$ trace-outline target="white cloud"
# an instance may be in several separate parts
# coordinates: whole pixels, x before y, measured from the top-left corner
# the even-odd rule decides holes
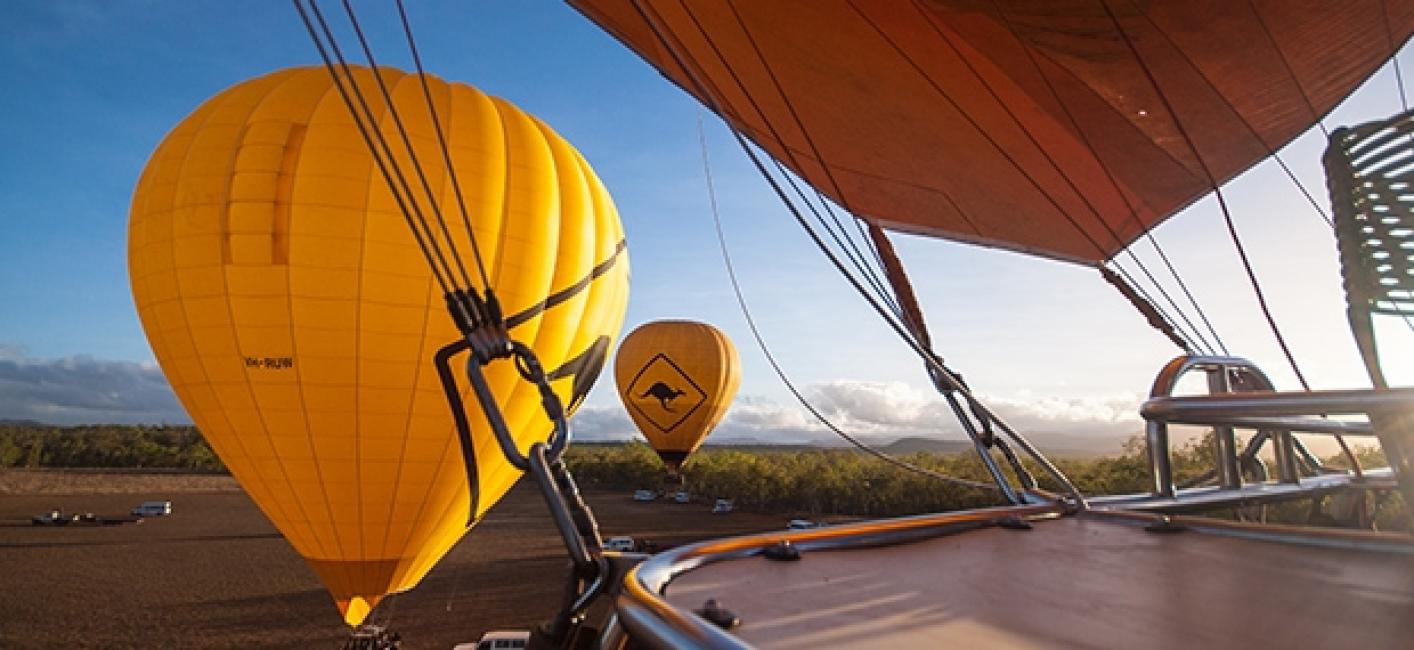
[[[155,362],[101,360],[85,355],[53,359],[31,358],[18,346],[0,344],[0,419],[26,419],[55,424],[108,423],[184,423],[189,421]],[[848,433],[879,445],[910,436],[959,439],[965,437],[943,397],[906,383],[834,380],[810,384],[802,389],[808,400],[823,416]],[[1025,394],[1008,397],[982,396],[983,401],[1015,429],[1044,446],[1066,446],[1074,438],[1122,440],[1143,430],[1136,412],[1142,397],[1136,394],[1097,398],[1066,398]],[[799,404],[757,395],[740,395],[713,435],[713,440],[742,442],[842,444],[840,440]],[[617,402],[603,405],[584,404],[572,418],[575,438],[586,441],[629,440],[640,436],[624,409]]]
[[[0,419],[33,420],[51,424],[68,425],[92,423],[186,423],[190,422],[156,363],[103,360],[84,355],[53,359],[30,358],[20,346],[0,344]]]
[[[902,382],[872,382],[835,380],[810,384],[803,389],[806,399],[831,422],[850,434],[882,444],[901,437],[916,436],[957,439],[965,436],[945,398]],[[1062,438],[1123,439],[1143,431],[1137,412],[1142,397],[1136,394],[1097,398],[1067,398],[1025,395],[1007,398],[978,395],[981,400],[1012,428],[1045,446],[1047,437],[1058,446]],[[749,437],[763,440],[837,442],[837,438],[797,403],[782,404],[762,397],[745,396],[738,399],[716,435],[722,438]]]

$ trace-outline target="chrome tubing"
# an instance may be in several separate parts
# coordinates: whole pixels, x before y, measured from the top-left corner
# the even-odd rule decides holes
[[[997,524],[1004,519],[1061,516],[1068,510],[1068,504],[1049,502],[1041,505],[1012,506],[884,520],[781,533],[768,533],[703,542],[670,550],[655,556],[633,568],[624,579],[621,592],[615,602],[617,622],[635,643],[648,648],[699,648],[715,650],[747,650],[750,645],[699,616],[669,603],[662,597],[670,583],[677,576],[706,564],[755,555],[780,542],[788,541],[801,551],[874,546],[908,542]]]
[[[1254,363],[1240,357],[1222,356],[1181,356],[1173,359],[1158,373],[1151,388],[1149,404],[1159,400],[1170,399],[1180,380],[1191,371],[1200,370],[1206,373],[1210,391],[1229,396],[1234,395],[1232,380],[1239,377],[1246,385],[1272,391],[1273,383]],[[1176,494],[1169,451],[1168,418],[1152,418],[1146,415],[1145,436],[1153,483],[1152,494],[1171,498]],[[1224,419],[1212,423],[1215,427],[1215,443],[1216,473],[1222,488],[1235,489],[1242,487],[1241,468],[1233,424]],[[1273,442],[1277,457],[1279,480],[1291,484],[1300,480],[1296,461],[1298,444],[1288,429],[1263,429]]]
[[[1173,423],[1257,427],[1274,439],[1279,482],[1298,486],[1301,482],[1299,461],[1303,459],[1319,470],[1319,465],[1302,446],[1296,443],[1291,431],[1311,431],[1321,433],[1375,433],[1373,424],[1307,420],[1297,416],[1334,415],[1364,415],[1372,421],[1381,417],[1392,430],[1380,436],[1381,444],[1387,448],[1386,439],[1400,441],[1400,422],[1414,422],[1414,388],[1280,392],[1270,391],[1270,385],[1248,361],[1227,357],[1179,357],[1168,364],[1157,379],[1150,398],[1140,409],[1146,421],[1146,431],[1155,495],[1172,498],[1175,494],[1168,452],[1167,425]],[[1182,374],[1199,368],[1207,372],[1250,372],[1253,378],[1262,378],[1258,385],[1269,390],[1180,397],[1167,396]],[[1414,495],[1414,479],[1399,472],[1400,483],[1408,498]]]

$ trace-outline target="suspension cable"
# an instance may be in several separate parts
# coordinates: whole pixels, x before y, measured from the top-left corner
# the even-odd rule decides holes
[[[821,204],[839,229],[839,235],[825,220],[821,213],[798,186],[792,174],[787,172],[780,160],[772,157],[772,162],[818,223],[825,229],[855,267],[880,296],[889,302],[896,313],[902,313],[893,302],[878,273],[867,261],[867,257],[862,253],[829,207],[829,202],[821,198]],[[794,111],[794,107],[777,82],[777,93],[795,118],[796,126],[805,138],[844,207],[848,209],[843,192],[810,135]],[[772,140],[780,146],[782,152],[800,169],[805,168],[786,143],[784,137],[770,120],[754,96],[749,93],[742,93],[751,107],[761,119]],[[710,38],[687,6],[682,6],[696,24],[719,59],[725,60],[715,42]],[[739,88],[745,89],[745,85],[731,66],[726,66],[726,71]],[[708,81],[697,80],[706,98]]]
[[[820,422],[837,435],[861,451],[896,467],[937,480],[965,487],[990,490],[1000,490],[999,486],[950,476],[895,458],[876,449],[835,425],[806,398],[790,379],[769,348],[758,327],[741,289],[730,254],[718,208],[703,127],[699,116],[698,127],[702,151],[703,165],[710,205],[720,250],[724,264],[738,304],[756,343],[773,370],[796,399],[805,408]]]
[[[1084,508],[1086,504],[1084,497],[1069,479],[1047,459],[1027,440],[994,414],[946,369],[900,324],[887,311],[844,266],[837,256],[812,228],[751,147],[743,133],[727,120],[727,125],[737,143],[793,217],[820,251],[841,273],[849,284],[916,355],[937,372],[949,388],[964,396],[972,407],[986,414],[1056,481],[1072,499],[1075,507]],[[640,0],[632,0],[633,6],[669,54],[683,70],[709,108],[714,108],[716,103],[695,73],[682,58],[677,47],[668,41],[657,19],[651,17]]]
[[[1194,156],[1217,200],[1228,230],[1260,307],[1272,333],[1298,380],[1306,391],[1310,388],[1272,314],[1243,244],[1237,232],[1233,218],[1221,188],[1171,102],[1146,62],[1140,58],[1136,47],[1107,0],[1103,0],[1102,4],[1126,47],[1137,62],[1172,120],[1176,130]]]
[[[1203,309],[1152,233],[1139,219],[1137,208],[1122,189],[1110,166],[1096,154],[1095,162],[1099,165],[1111,187],[1126,205],[1130,219],[1138,226],[1188,300],[1221,349],[1227,350]],[[1067,103],[1063,101],[1051,80],[1041,67],[1032,50],[1022,39],[1004,10],[992,0],[992,7],[1007,27],[1012,37],[1026,54],[1028,61],[1046,86],[1051,97],[1061,108],[1074,131],[1089,150],[1095,151],[1093,144]],[[1212,349],[1198,329],[1153,275],[1129,245],[1126,250],[1130,258],[1168,302],[1208,350]],[[1177,329],[1183,330],[1150,298],[1149,304],[1159,309],[1165,320]],[[1195,336],[1185,336],[1191,343]],[[1086,203],[1095,210],[1087,198]],[[1119,237],[1111,230],[1112,236]],[[1135,285],[1131,277],[1130,284]],[[1075,191],[1083,197],[1083,193]]]
[[[1220,207],[1228,231],[1263,315],[1276,341],[1302,388],[1309,393],[1311,389],[1272,314],[1245,247],[1238,235],[1233,217],[1221,188],[1207,163],[1151,69],[1139,56],[1136,47],[1107,0],[1103,0],[1102,4],[1127,48],[1139,63],[1149,82],[1172,119],[1175,127],[1206,176]],[[1352,462],[1357,478],[1363,475],[1356,458],[1342,436],[1336,434],[1335,438],[1345,456]],[[1144,16],[1152,27],[1167,39],[1167,34],[1129,0],[1138,13]]]
[[[1388,13],[1387,5],[1381,13],[1381,14],[1388,46],[1392,54],[1391,59],[1401,106],[1403,111],[1408,111],[1410,107],[1407,97],[1401,69],[1398,58],[1398,49],[1394,42],[1393,34]]]
[[[1156,290],[1173,309],[1191,332],[1192,336],[1186,336],[1191,340],[1195,339],[1201,343],[1201,350],[1211,354],[1214,348],[1203,335],[1202,331],[1192,322],[1187,313],[1174,299],[1132,249],[1128,248],[1125,253],[1135,264]],[[1203,311],[1192,298],[1192,294],[1188,293],[1191,302],[1204,322],[1209,324],[1209,330],[1218,343],[1218,347],[1226,351],[1226,348],[1206,317]],[[1178,275],[1176,270],[1170,265],[1170,272],[1187,293],[1186,286]],[[1155,241],[1149,240],[1157,250],[1161,250]],[[1113,257],[1112,261],[1118,268],[1118,259]],[[1161,255],[1162,259],[1167,260],[1166,256]],[[1163,312],[1167,320],[1167,311]],[[1151,302],[1157,308],[1158,304]],[[1169,319],[1171,324],[1176,324]]]
[[[474,233],[460,183],[453,164],[449,146],[444,135],[435,105],[432,99],[426,73],[422,63],[404,6],[403,0],[395,0],[409,47],[419,78],[428,109],[451,182],[456,200],[465,226],[483,288],[490,288],[490,283],[481,252]]]
[[[1126,285],[1137,292],[1143,300],[1163,314],[1167,322],[1174,327],[1174,331],[1187,343],[1178,347],[1182,349],[1195,349],[1205,354],[1213,354],[1212,350],[1204,345],[1197,344],[1191,335],[1172,321],[1154,299],[1145,287],[1135,279],[1127,269],[1116,260],[1112,260],[1110,263],[1123,279]]]
[[[455,242],[452,238],[445,219],[442,214],[437,197],[431,186],[398,110],[387,86],[382,77],[379,66],[349,0],[341,0],[344,8],[373,74],[373,78],[388,108],[387,110],[405,147],[414,171],[428,199],[428,206],[447,242],[448,247],[465,284],[461,288],[469,288],[473,286]],[[448,169],[448,173],[452,174],[453,170]]]
[[[410,209],[394,177],[401,175],[393,158],[383,159],[387,148],[376,128],[371,129],[365,120],[373,121],[373,116],[362,96],[355,80],[334,40],[333,35],[314,0],[309,0],[309,7],[330,43],[327,49],[301,0],[292,0],[335,85],[399,209],[425,258],[434,277],[444,293],[452,293],[455,282],[435,240],[430,237],[430,232],[424,237],[423,227],[428,227],[413,201]],[[339,73],[341,67],[347,77],[350,88],[345,88],[343,79]],[[333,50],[340,67],[336,67],[328,50]]]

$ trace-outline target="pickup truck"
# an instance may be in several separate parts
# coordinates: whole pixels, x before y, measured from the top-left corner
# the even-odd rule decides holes
[[[67,525],[79,519],[78,514],[68,514],[64,513],[59,509],[53,509],[47,513],[38,515],[32,517],[32,525]]]

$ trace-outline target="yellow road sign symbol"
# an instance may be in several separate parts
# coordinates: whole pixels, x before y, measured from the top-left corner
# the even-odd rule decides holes
[[[631,383],[628,393],[630,405],[663,432],[670,432],[684,421],[700,406],[706,401],[707,395],[680,367],[664,354],[657,354],[640,370]]]

